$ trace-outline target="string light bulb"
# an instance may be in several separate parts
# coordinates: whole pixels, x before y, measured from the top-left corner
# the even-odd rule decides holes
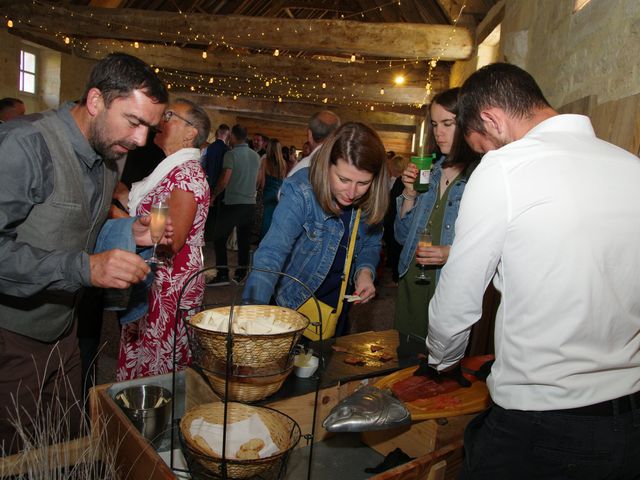
[[[397,85],[402,85],[405,83],[405,79],[404,75],[398,74],[394,79],[394,83]]]
[[[7,27],[9,28],[13,28],[14,24],[12,20],[10,18],[7,22]]]
[[[273,52],[273,56],[278,57],[280,53],[279,49],[275,49],[274,54]]]
[[[352,54],[350,60],[351,62],[355,62],[356,60],[356,55],[354,54]]]
[[[380,95],[384,95],[385,92],[383,87],[382,89],[381,87],[380,91]]]
[[[139,48],[139,44],[136,40],[134,43],[134,48],[138,49]]]
[[[66,36],[64,39],[64,43],[67,45],[70,44],[70,37]]]
[[[325,89],[326,88],[326,84],[324,81],[322,84],[322,88]]]
[[[208,55],[206,51],[203,51],[202,54],[202,58],[205,59],[206,59]]]
[[[160,68],[155,68],[154,71],[157,75],[158,74],[160,70],[158,69]]]

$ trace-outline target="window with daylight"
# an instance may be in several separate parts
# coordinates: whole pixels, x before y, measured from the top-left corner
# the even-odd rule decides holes
[[[35,93],[36,67],[36,58],[35,54],[22,50],[21,49],[20,54],[19,90],[22,92]]]

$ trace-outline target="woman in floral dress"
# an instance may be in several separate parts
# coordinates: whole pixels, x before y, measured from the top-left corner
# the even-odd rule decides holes
[[[208,210],[210,193],[204,172],[199,164],[200,152],[197,147],[208,137],[211,123],[203,109],[187,100],[177,99],[166,111],[154,141],[168,155],[150,175],[140,182],[133,184],[129,197],[128,207],[131,215],[148,215],[153,204],[163,200],[169,203],[169,213],[174,229],[172,252],[165,256],[163,265],[158,266],[149,293],[149,311],[140,320],[122,326],[117,381],[172,372],[174,364],[173,352],[176,313],[181,292],[188,279],[203,267],[202,247],[204,243],[204,228]],[[204,278],[200,276],[191,282],[182,296],[180,308],[193,308],[201,305],[204,291]],[[179,323],[177,332],[175,366],[188,365],[190,359],[188,341],[184,325]]]

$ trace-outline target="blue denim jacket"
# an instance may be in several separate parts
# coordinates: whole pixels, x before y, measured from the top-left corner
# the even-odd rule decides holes
[[[253,267],[288,274],[303,282],[312,292],[316,291],[325,278],[333,262],[344,228],[339,218],[324,212],[317,201],[308,178],[309,168],[303,168],[283,182],[280,201],[274,212],[272,224],[255,253],[253,260]],[[278,275],[253,270],[247,281],[243,294],[244,302],[268,304],[275,292],[276,304],[290,308],[296,309],[311,296],[310,292],[293,279]],[[354,279],[356,273],[363,268],[369,269],[374,277],[380,255],[382,232],[382,224],[370,226],[365,223],[365,218],[361,215],[350,273],[350,282]],[[353,226],[355,210],[351,220]]]
[[[111,289],[105,289],[105,310],[124,311],[119,316],[119,320],[122,325],[138,320],[148,311],[148,292],[153,280],[153,273],[149,273],[145,280],[125,290]],[[116,248],[136,253],[136,247],[132,233],[132,225],[138,217],[127,218],[108,220],[101,229],[96,244],[95,253],[99,253]],[[145,259],[151,258],[152,248],[147,248],[138,253]]]
[[[398,212],[394,225],[395,237],[398,242],[403,245],[399,260],[398,271],[401,277],[405,275],[414,256],[418,240],[418,234],[425,226],[430,216],[439,192],[439,185],[442,174],[441,166],[445,158],[443,155],[434,165],[431,174],[428,191],[418,195],[414,208],[407,213],[404,218],[400,218],[400,212],[404,198],[400,196],[396,199]],[[455,234],[455,222],[457,217],[461,199],[468,179],[462,175],[451,187],[445,205],[445,211],[440,240],[440,245],[452,245]],[[436,271],[436,278],[439,278],[440,267]]]

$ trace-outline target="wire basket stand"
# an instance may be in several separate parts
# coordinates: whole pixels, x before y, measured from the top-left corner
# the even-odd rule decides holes
[[[223,333],[225,338],[226,362],[206,365],[212,370],[203,367],[198,360],[202,358],[198,342],[193,342],[193,332],[189,320],[193,314],[213,305],[204,303],[200,308],[181,309],[183,296],[191,284],[201,275],[218,268],[229,268],[229,266],[215,266],[200,269],[188,278],[180,292],[174,325],[172,391],[176,392],[176,346],[179,325],[189,337],[189,345],[192,355],[192,363],[190,367],[199,374],[213,391],[219,394],[221,385],[212,385],[212,374],[225,374],[220,378],[223,382],[223,419],[222,456],[219,460],[218,474],[201,466],[208,458],[202,458],[201,452],[193,452],[186,443],[180,428],[176,424],[175,401],[171,407],[171,428],[177,430],[179,441],[189,468],[188,472],[175,466],[174,461],[174,450],[175,436],[172,432],[170,446],[170,467],[173,471],[191,473],[194,478],[220,478],[224,480],[232,478],[249,478],[230,475],[229,470],[233,471],[234,459],[227,459],[227,425],[230,413],[229,408],[232,394],[231,389],[234,379],[251,379],[277,374],[284,374],[283,380],[292,369],[295,347],[304,329],[298,335],[293,337],[287,357],[280,363],[279,367],[284,367],[282,372],[278,372],[268,368],[251,372],[245,372],[234,367],[234,349],[237,345],[232,323],[239,305],[243,305],[242,300],[237,297],[243,290],[244,283],[252,272],[261,272],[291,279],[304,288],[316,304],[319,321],[310,323],[316,330],[320,339],[317,343],[320,365],[315,375],[314,404],[310,434],[304,436],[309,448],[307,479],[311,479],[312,471],[314,442],[317,417],[317,406],[322,375],[325,368],[323,351],[322,314],[319,302],[308,286],[294,276],[281,272],[249,266],[244,280],[237,285],[228,311],[227,333]],[[280,479],[284,477],[289,455],[300,439],[300,428],[294,420],[282,413],[277,412],[293,422],[289,435],[293,444],[273,467],[268,469],[267,476],[255,475],[250,478]],[[244,403],[252,401],[239,399]],[[265,407],[258,408],[272,410]],[[281,382],[275,390],[279,389]]]

